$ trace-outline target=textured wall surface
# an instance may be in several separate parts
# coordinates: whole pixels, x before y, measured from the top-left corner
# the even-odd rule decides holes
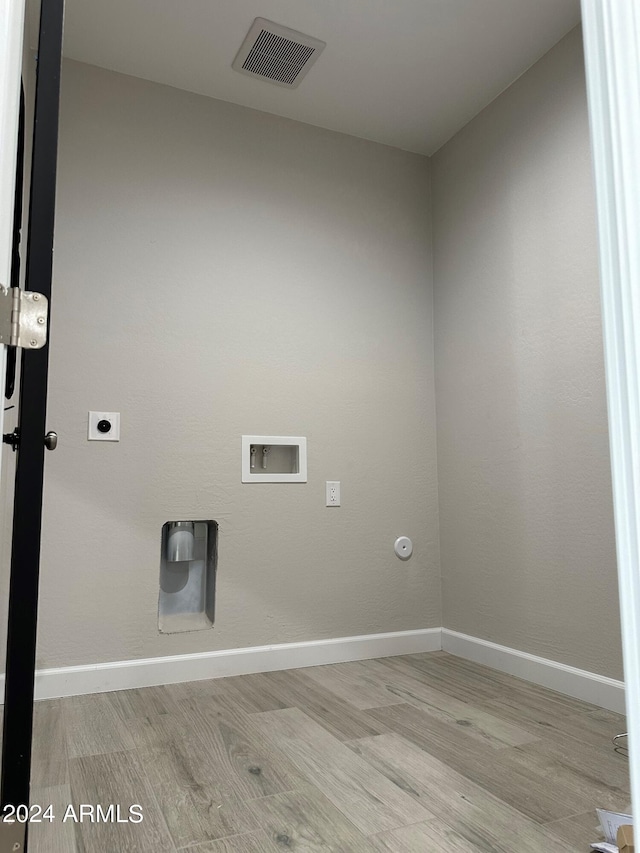
[[[444,624],[449,628],[614,677],[621,677],[619,625],[599,298],[594,201],[580,32],[576,29],[433,157],[435,306],[438,436]]]
[[[433,363],[429,161],[417,156],[72,62],[64,67],[49,422],[60,433],[60,448],[47,458],[38,666],[66,665],[440,625],[610,676],[622,676],[597,273],[595,218],[580,34],[573,32],[446,145],[432,160],[439,477],[444,615],[440,611]],[[217,621],[213,632],[160,636],[156,616],[161,524],[173,518],[215,518],[221,526]],[[241,433],[308,435],[310,481],[304,485],[240,484]],[[91,409],[122,411],[121,444],[86,442],[86,412]],[[392,540],[405,532],[415,540],[414,558],[403,564],[392,555]],[[342,480],[343,507],[324,508],[326,479]]]
[[[425,158],[69,61],[63,72],[49,423],[61,435],[58,450],[47,458],[38,665],[45,667],[437,626],[441,624],[439,575],[433,363],[429,161]],[[179,635],[157,634],[160,531],[165,520],[213,518],[220,524],[217,618],[215,630]],[[310,478],[308,484],[240,484],[240,434],[306,435]],[[87,410],[121,411],[121,443],[87,443]],[[393,541],[402,533],[414,538],[414,557],[405,564],[393,555]],[[342,508],[325,509],[324,480],[342,480]]]

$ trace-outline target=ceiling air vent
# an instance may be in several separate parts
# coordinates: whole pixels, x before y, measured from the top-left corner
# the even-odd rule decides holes
[[[256,18],[232,65],[235,70],[287,88],[297,87],[326,45],[319,40],[264,19]]]

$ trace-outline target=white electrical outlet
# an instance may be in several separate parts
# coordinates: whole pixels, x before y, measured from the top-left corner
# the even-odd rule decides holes
[[[89,412],[88,421],[88,440],[93,441],[97,440],[102,441],[120,441],[120,413],[110,412]]]
[[[326,507],[340,506],[340,481],[326,481]]]

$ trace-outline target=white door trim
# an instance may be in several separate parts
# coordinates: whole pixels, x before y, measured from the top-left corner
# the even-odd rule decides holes
[[[0,0],[0,284],[8,287],[10,283],[12,252],[14,201],[18,130],[25,6],[25,0]],[[6,370],[6,347],[0,344],[0,399],[4,399],[4,385]],[[4,430],[4,406],[0,406],[0,437]]]
[[[605,356],[617,554],[630,753],[630,771],[633,811],[640,815],[640,347],[640,7],[637,0],[582,0],[583,25],[591,133],[596,183]]]

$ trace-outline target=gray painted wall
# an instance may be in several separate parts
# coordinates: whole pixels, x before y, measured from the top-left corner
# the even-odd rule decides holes
[[[620,642],[598,280],[595,220],[581,36],[576,29],[439,151],[433,160],[435,310],[439,473],[444,625],[449,628],[613,677],[621,677]]]
[[[434,257],[430,246],[430,162],[421,157],[69,61],[64,66],[49,423],[61,433],[60,447],[47,459],[39,666],[55,666],[433,626],[446,627],[613,677],[621,676],[618,612],[597,273],[595,218],[580,34],[575,30],[433,157]],[[212,632],[159,636],[156,621],[160,528],[166,519],[193,517],[218,519],[221,533],[217,624]],[[240,485],[241,433],[307,434],[310,443],[308,485]],[[90,409],[120,410],[123,418],[121,444],[87,444],[86,413]],[[438,462],[436,473],[431,262],[435,268]],[[400,532],[413,536],[416,548],[410,563],[397,561],[390,547]],[[338,510],[324,508],[324,480],[341,479],[344,505]],[[444,614],[440,613],[437,473],[439,478]]]
[[[429,161],[422,157],[81,64],[66,61],[63,74],[49,420],[60,436],[59,449],[47,458],[38,664],[46,667],[437,626],[441,624],[438,537],[433,362]],[[214,631],[159,636],[156,617],[161,526],[166,520],[213,517],[220,525],[217,622]],[[309,484],[242,485],[240,481],[240,434],[307,435]],[[88,409],[122,412],[121,443],[87,443],[86,420]],[[393,555],[393,541],[402,533],[414,538],[414,558],[403,563]],[[324,480],[342,481],[342,508],[325,509]]]

